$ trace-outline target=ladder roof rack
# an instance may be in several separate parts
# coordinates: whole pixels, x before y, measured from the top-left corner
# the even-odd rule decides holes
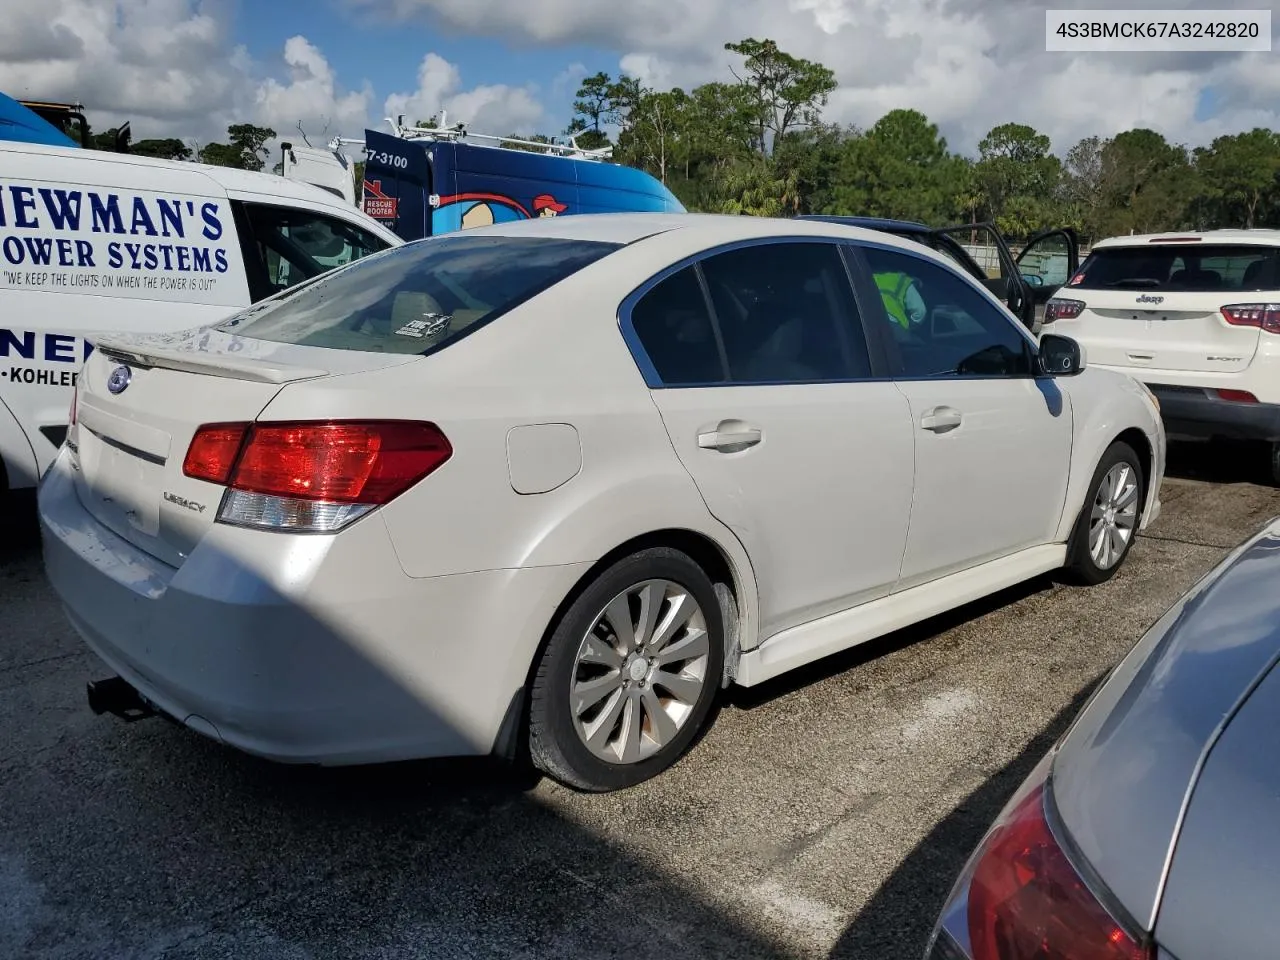
[[[578,146],[575,137],[571,136],[569,144],[528,140],[517,137],[480,134],[469,131],[465,123],[457,123],[451,127],[447,126],[447,115],[442,111],[439,125],[434,127],[407,127],[403,125],[404,117],[385,118],[396,137],[409,141],[454,142],[462,140],[471,141],[483,141],[485,146],[530,148],[548,155],[565,156],[574,159],[601,161],[610,160],[612,153],[612,146],[589,150]],[[330,150],[338,151],[344,144],[364,146],[365,141],[351,138],[333,137],[329,143]]]

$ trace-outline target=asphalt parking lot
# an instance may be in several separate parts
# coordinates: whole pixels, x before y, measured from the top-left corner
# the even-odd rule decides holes
[[[1111,583],[1092,589],[1064,587],[1047,578],[815,666],[766,688],[731,695],[710,733],[688,758],[658,780],[621,794],[585,797],[480,760],[332,771],[279,767],[238,755],[160,720],[129,724],[92,715],[84,703],[84,682],[106,674],[65,623],[42,573],[38,541],[28,508],[8,513],[0,524],[0,899],[0,958],[77,958],[270,958],[565,957],[834,957],[919,958],[935,914],[968,852],[1011,790],[1062,729],[1091,688],[1159,614],[1222,555],[1280,511],[1280,491],[1259,484],[1247,455],[1176,447],[1161,518]]]

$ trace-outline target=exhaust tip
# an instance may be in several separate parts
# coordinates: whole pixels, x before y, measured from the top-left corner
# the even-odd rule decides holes
[[[136,689],[121,677],[117,676],[102,680],[87,682],[86,689],[88,705],[95,715],[110,714],[128,722],[132,722],[154,716],[156,712],[139,693]]]

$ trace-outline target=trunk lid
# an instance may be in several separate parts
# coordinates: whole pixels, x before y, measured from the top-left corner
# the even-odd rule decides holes
[[[78,458],[77,492],[86,509],[111,530],[154,557],[178,567],[215,520],[224,487],[184,476],[185,453],[198,426],[208,423],[253,421],[287,383],[367,371],[412,362],[419,357],[334,350],[260,341],[204,329],[195,333],[152,337],[115,337],[99,339],[78,380],[77,422],[68,435]]]
[[[1241,302],[1239,296],[1224,300],[1224,293],[1142,291],[1130,290],[1083,290],[1078,298],[1087,304],[1076,320],[1060,320],[1055,331],[1075,337],[1086,346],[1089,362],[1116,367],[1193,372],[1233,373],[1247,369],[1257,351],[1260,328],[1230,325],[1220,311],[1227,302]],[[1062,291],[1058,296],[1075,297]]]

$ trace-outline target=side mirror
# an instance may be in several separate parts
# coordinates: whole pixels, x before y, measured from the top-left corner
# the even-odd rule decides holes
[[[1053,334],[1043,334],[1040,339],[1039,348],[1039,361],[1042,372],[1046,375],[1056,377],[1077,375],[1085,368],[1086,362],[1083,349],[1077,341],[1069,337]]]

